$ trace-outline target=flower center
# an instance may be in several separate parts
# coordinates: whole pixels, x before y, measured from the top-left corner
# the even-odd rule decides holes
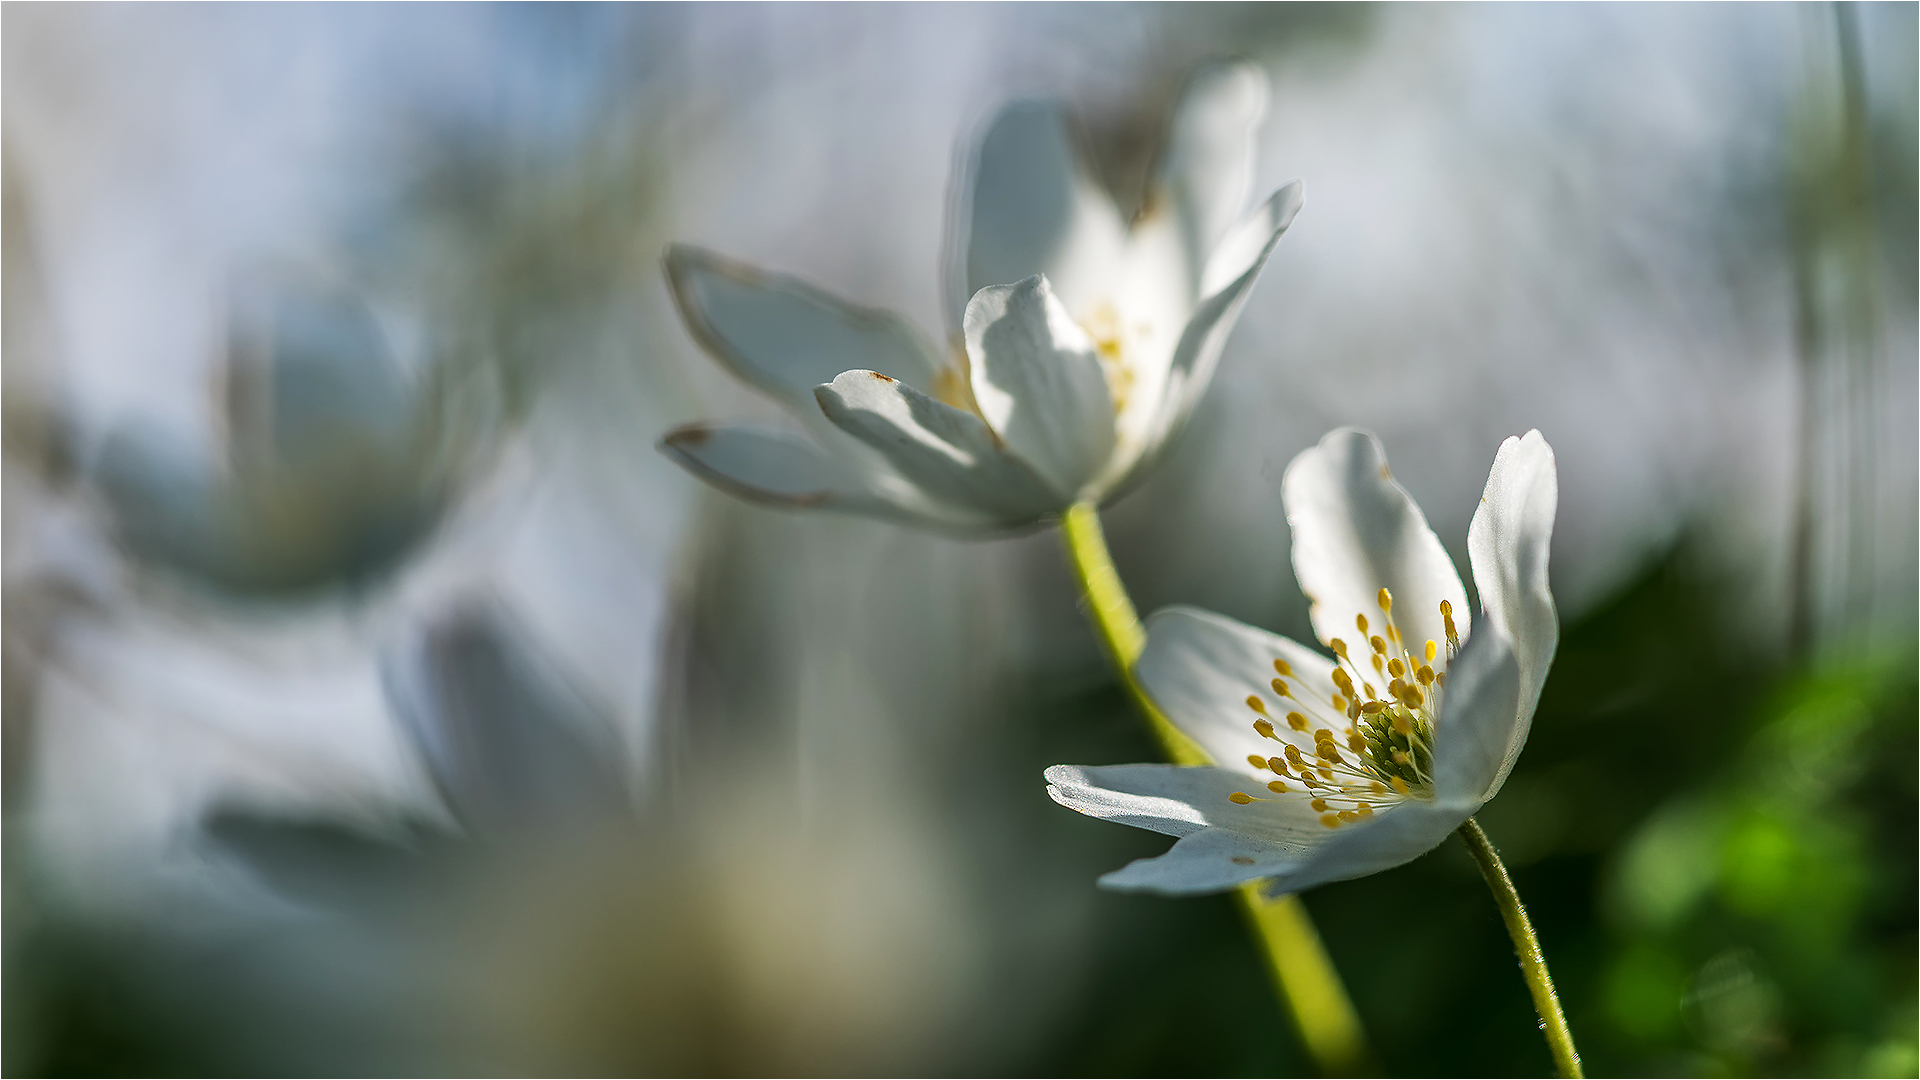
[[[1430,640],[1417,650],[1408,648],[1392,616],[1392,596],[1384,587],[1376,594],[1383,626],[1373,635],[1366,613],[1356,613],[1355,625],[1367,651],[1364,663],[1356,659],[1343,639],[1334,637],[1328,643],[1336,658],[1330,676],[1336,692],[1326,696],[1292,679],[1293,669],[1285,659],[1275,658],[1271,691],[1292,707],[1277,721],[1260,694],[1249,695],[1245,703],[1260,717],[1251,723],[1258,735],[1281,744],[1283,753],[1269,757],[1249,755],[1248,764],[1281,777],[1266,784],[1273,796],[1307,799],[1323,825],[1334,829],[1409,798],[1432,797],[1432,751],[1435,723],[1446,678],[1438,641]],[[1447,661],[1457,654],[1460,644],[1449,601],[1438,606],[1445,629]],[[1236,791],[1228,798],[1239,805],[1264,800]]]
[[[1134,388],[1137,376],[1127,356],[1129,334],[1112,302],[1101,300],[1094,305],[1085,318],[1077,320],[1092,341],[1106,377],[1116,416],[1125,411]],[[1143,336],[1150,333],[1150,327],[1142,323],[1134,329],[1134,335]]]

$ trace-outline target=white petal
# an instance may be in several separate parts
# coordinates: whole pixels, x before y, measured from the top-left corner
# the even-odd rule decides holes
[[[1199,278],[1207,256],[1243,210],[1253,178],[1254,132],[1265,115],[1269,83],[1262,69],[1242,61],[1207,66],[1190,77],[1183,91],[1161,159],[1156,186],[1143,217],[1163,208],[1179,221],[1191,297],[1201,296]]]
[[[1409,799],[1376,814],[1373,818],[1329,830],[1330,838],[1296,868],[1279,873],[1263,890],[1268,897],[1302,891],[1324,884],[1353,879],[1396,867],[1417,858],[1436,847],[1478,809],[1478,803]]]
[[[854,473],[807,438],[777,429],[745,424],[692,424],[673,430],[660,441],[660,449],[700,478],[736,496],[750,501],[792,508],[829,508],[896,518],[899,513],[867,491]]]
[[[1268,757],[1280,752],[1280,745],[1259,735],[1251,726],[1258,717],[1245,702],[1250,695],[1258,695],[1275,719],[1300,706],[1283,702],[1271,691],[1275,658],[1286,660],[1294,673],[1286,677],[1296,696],[1325,702],[1336,690],[1330,678],[1331,660],[1291,640],[1191,606],[1160,609],[1146,620],[1147,641],[1134,673],[1166,717],[1188,735],[1221,767],[1257,776],[1247,761],[1249,755]],[[1344,727],[1344,716],[1335,723],[1323,717],[1317,726]]]
[[[1483,802],[1493,797],[1525,738],[1525,716],[1520,712],[1521,689],[1520,674],[1515,656],[1498,628],[1483,620],[1460,653],[1448,666],[1447,681],[1436,726],[1433,768],[1435,793],[1441,800]]]
[[[1470,633],[1465,593],[1455,568],[1408,493],[1390,476],[1384,451],[1373,435],[1346,428],[1335,430],[1293,460],[1283,477],[1282,496],[1292,534],[1292,561],[1301,586],[1310,600],[1313,625],[1321,640],[1345,639],[1356,662],[1364,666],[1369,653],[1356,628],[1356,614],[1367,616],[1371,634],[1384,636],[1385,619],[1376,599],[1382,587],[1392,592],[1392,616],[1410,652],[1417,653],[1428,639],[1439,643],[1444,657],[1445,638],[1439,603],[1449,601],[1462,639]],[[1384,678],[1374,684],[1384,691]]]
[[[761,271],[694,247],[673,244],[666,255],[665,265],[670,288],[690,332],[702,346],[737,376],[781,401],[806,420],[818,415],[813,388],[848,369],[872,369],[925,389],[937,365],[917,333],[903,320],[889,312],[852,305],[797,279]]]
[[[1064,508],[1070,498],[1053,489],[1024,462],[1004,450],[981,418],[937,401],[890,377],[869,371],[847,371],[815,389],[820,408],[830,422],[880,452],[905,479],[940,501],[985,512],[1006,526],[1024,525]]]
[[[1126,233],[1121,216],[1103,191],[1085,174],[1057,105],[1022,101],[1003,110],[985,134],[971,166],[970,197],[964,205],[966,241],[953,275],[952,313],[957,326],[968,300],[981,289],[1045,273],[1069,310],[1077,312],[1104,291],[1117,264]]]
[[[1524,741],[1558,642],[1558,620],[1548,581],[1550,542],[1557,505],[1557,473],[1553,451],[1536,429],[1521,437],[1508,437],[1500,448],[1469,532],[1469,557],[1485,620],[1498,627],[1509,641],[1518,665],[1520,692],[1519,717],[1494,786],[1503,780]]]
[[[1270,877],[1300,865],[1300,858],[1266,841],[1222,828],[1208,828],[1180,839],[1161,856],[1136,860],[1123,868],[1101,876],[1098,883],[1104,888],[1126,891],[1142,891],[1174,896],[1216,893],[1261,878]]]
[[[1304,856],[1329,833],[1308,804],[1311,797],[1303,793],[1275,796],[1242,774],[1210,766],[1145,764],[1099,767],[1056,765],[1046,771],[1050,795],[1060,804],[1083,814],[1179,837],[1210,827],[1226,828],[1263,841],[1296,856]],[[1258,801],[1238,805],[1228,797],[1236,791],[1258,797]]]
[[[1013,284],[982,288],[969,305],[963,322],[974,396],[984,418],[1012,452],[1030,464],[1059,491],[1076,496],[1108,459],[1114,443],[1114,412],[1106,381],[1091,341],[1054,297],[1044,276],[1034,276]]]
[[[1210,260],[1203,282],[1203,299],[1183,327],[1158,391],[1153,419],[1142,447],[1123,464],[1133,470],[1153,459],[1179,429],[1212,378],[1222,349],[1263,266],[1302,204],[1301,185],[1297,181],[1282,188],[1234,226]],[[1116,487],[1125,482],[1125,473],[1117,472],[1106,481]]]

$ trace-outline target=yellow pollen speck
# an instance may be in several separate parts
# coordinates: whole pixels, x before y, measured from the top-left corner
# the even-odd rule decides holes
[[[1258,769],[1267,767],[1267,760],[1259,755],[1250,754],[1248,757],[1249,764],[1254,768]]]
[[[1235,791],[1228,796],[1229,801],[1239,805],[1246,805],[1255,800],[1250,796],[1245,793]]]
[[[1290,789],[1283,781],[1275,780],[1268,783],[1268,789],[1275,793],[1285,793]]]
[[[1392,605],[1392,598],[1388,589],[1383,587],[1378,590],[1377,601],[1382,611],[1390,613]]]
[[[1263,701],[1256,695],[1249,695],[1246,699],[1246,703],[1251,710],[1264,716],[1268,714],[1267,708]]]
[[[1347,655],[1347,647],[1344,641],[1339,638],[1334,638],[1329,641],[1329,646],[1336,655],[1344,659]]]
[[[1438,646],[1435,640],[1430,639],[1425,643],[1424,654],[1425,658],[1429,663],[1436,658],[1438,651]]]
[[[1275,739],[1274,728],[1269,721],[1262,719],[1254,722],[1253,727],[1261,736],[1271,739]]]
[[[1390,782],[1393,788],[1400,794],[1405,795],[1410,793],[1410,787],[1404,779],[1396,776],[1391,778]]]
[[[1355,622],[1358,630],[1361,634],[1365,635],[1368,630],[1368,621],[1364,614],[1357,614]]]
[[[1387,644],[1385,640],[1379,636],[1375,635],[1369,639],[1370,646],[1375,653],[1383,654],[1386,652]]]
[[[1388,661],[1388,669],[1391,674],[1396,677],[1400,677],[1406,675],[1406,667],[1400,659],[1396,657]]]
[[[1274,668],[1279,675],[1284,676],[1290,676],[1293,674],[1290,665],[1283,659],[1276,658],[1273,662]]]
[[[1286,717],[1287,722],[1292,729],[1298,731],[1304,731],[1308,726],[1308,720],[1304,715],[1298,712],[1289,712]]]
[[[1311,801],[1310,805],[1315,811],[1324,812],[1329,810],[1330,806],[1324,798],[1316,798]]]
[[[1282,698],[1289,698],[1291,697],[1289,684],[1278,678],[1274,678],[1270,684],[1276,695]]]
[[[1276,756],[1267,758],[1265,763],[1268,768],[1275,772],[1283,775],[1287,775],[1286,762],[1281,757]]]
[[[1330,829],[1338,828],[1342,823],[1336,815],[1329,813],[1321,815],[1319,819],[1321,824]]]
[[[1433,683],[1435,676],[1433,669],[1429,666],[1423,664],[1416,673],[1416,679],[1423,685],[1429,685]]]

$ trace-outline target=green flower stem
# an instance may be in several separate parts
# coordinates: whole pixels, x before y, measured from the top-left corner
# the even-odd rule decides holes
[[[1261,942],[1278,989],[1303,1043],[1323,1071],[1330,1075],[1359,1075],[1374,1068],[1358,1017],[1304,905],[1293,894],[1267,901],[1254,883],[1240,888],[1238,896]],[[1211,764],[1204,752],[1162,714],[1133,675],[1133,665],[1145,646],[1145,631],[1112,563],[1095,506],[1082,501],[1071,506],[1062,517],[1061,530],[1070,561],[1082,586],[1090,615],[1109,656],[1169,760],[1182,766]]]
[[[1504,866],[1493,846],[1475,820],[1470,818],[1456,830],[1476,861],[1493,894],[1520,959],[1520,966],[1542,1024],[1542,1029],[1561,1077],[1584,1077],[1579,1056],[1560,1005],[1541,949],[1526,911]]]

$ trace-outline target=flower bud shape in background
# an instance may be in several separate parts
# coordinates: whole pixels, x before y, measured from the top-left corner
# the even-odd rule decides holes
[[[1205,68],[1188,80],[1144,204],[1130,224],[1085,172],[1057,108],[1035,103],[1010,105],[989,127],[973,162],[963,247],[951,254],[953,276],[972,300],[954,306],[954,344],[945,360],[902,318],[853,306],[797,280],[756,270],[680,244],[665,259],[673,294],[692,334],[727,369],[777,400],[800,421],[806,435],[761,425],[699,423],[670,432],[661,448],[702,479],[743,498],[779,506],[836,509],[962,534],[1024,529],[1080,500],[1100,500],[1119,492],[1179,429],[1204,389],[1254,280],[1302,202],[1297,181],[1242,214],[1252,174],[1253,135],[1266,107],[1267,83],[1259,68],[1237,63]]]
[[[1502,443],[1469,532],[1469,558],[1483,609],[1477,624],[1470,623],[1462,580],[1416,504],[1388,472],[1384,450],[1371,434],[1341,428],[1295,458],[1282,481],[1296,574],[1310,600],[1313,628],[1333,659],[1288,639],[1209,612],[1175,606],[1152,615],[1136,675],[1167,717],[1210,755],[1215,766],[1054,766],[1045,772],[1052,798],[1071,809],[1181,838],[1171,850],[1101,877],[1103,886],[1178,894],[1213,892],[1264,877],[1271,893],[1288,893],[1390,869],[1433,849],[1497,793],[1523,747],[1558,639],[1558,620],[1548,584],[1548,554],[1558,494],[1553,451],[1536,430]]]

